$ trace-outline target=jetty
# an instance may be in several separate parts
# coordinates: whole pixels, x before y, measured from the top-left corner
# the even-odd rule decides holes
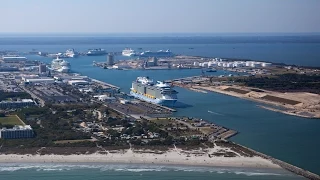
[[[316,174],[298,167],[285,162],[267,155],[256,151],[247,147],[243,146],[239,144],[237,144],[237,145],[242,147],[250,151],[251,151],[257,155],[261,157],[272,161],[273,163],[278,165],[284,169],[289,171],[293,173],[304,177],[308,179],[315,180],[320,180],[320,176]]]

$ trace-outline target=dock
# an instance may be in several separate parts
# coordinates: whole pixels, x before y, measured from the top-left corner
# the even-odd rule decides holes
[[[108,83],[95,79],[91,78],[91,81],[104,85],[112,88],[117,90],[121,90],[119,89],[121,88],[114,85]]]

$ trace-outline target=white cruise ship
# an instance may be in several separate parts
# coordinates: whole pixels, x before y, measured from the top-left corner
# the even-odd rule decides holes
[[[136,56],[136,55],[135,51],[129,48],[125,48],[122,52],[122,53],[123,56],[127,56],[131,57],[132,56]]]
[[[62,59],[60,59],[57,55],[57,58],[52,61],[51,65],[51,69],[58,72],[68,73],[70,71],[71,67],[70,63],[69,62]]]
[[[171,85],[168,84],[161,81],[157,81],[155,85],[153,81],[154,80],[149,79],[149,77],[137,77],[136,81],[132,81],[132,87],[130,93],[133,96],[138,99],[149,102],[166,106],[174,106],[177,100],[177,96],[178,92],[173,89]]]
[[[100,48],[96,49],[89,49],[89,51],[87,53],[88,56],[94,56],[105,55],[106,53],[107,52],[103,49]]]
[[[70,49],[66,50],[66,54],[65,52],[66,57],[74,58],[79,56],[79,53],[73,49]]]
[[[145,51],[139,54],[140,57],[171,57],[175,55],[169,50],[163,51],[164,50],[161,50],[157,51]]]

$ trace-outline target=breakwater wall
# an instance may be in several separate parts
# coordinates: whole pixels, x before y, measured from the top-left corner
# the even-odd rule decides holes
[[[320,180],[320,176],[316,174],[298,167],[285,162],[272,157],[262,153],[256,151],[247,147],[237,144],[237,145],[242,147],[250,151],[251,151],[258,156],[262,157],[263,158],[267,159],[273,162],[273,163],[278,165],[284,169],[289,171],[297,175],[303,176],[304,177],[308,179],[315,180]]]

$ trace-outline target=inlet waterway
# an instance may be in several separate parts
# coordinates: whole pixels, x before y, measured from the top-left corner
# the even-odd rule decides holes
[[[316,139],[320,136],[320,119],[309,119],[291,116],[271,111],[257,107],[258,103],[225,95],[214,93],[200,93],[181,88],[175,87],[178,92],[179,101],[190,105],[190,107],[182,108],[178,108],[175,115],[180,116],[191,116],[205,119],[238,131],[240,133],[231,139],[231,140],[248,147],[287,162],[315,173],[320,174],[320,141]],[[165,80],[184,77],[200,75],[202,71],[198,69],[186,70],[108,70],[92,66],[92,61],[105,61],[107,57],[101,56],[99,57],[81,57],[73,59],[68,59],[72,66],[72,70],[99,80],[101,80],[120,87],[124,92],[128,92],[132,81],[139,76],[148,76],[156,80]],[[220,51],[220,55],[227,57],[233,56],[247,58],[263,59],[272,60],[271,55],[265,56],[265,50],[261,49],[263,45],[256,46],[252,44],[245,46],[224,44],[220,45],[214,44],[215,48]],[[57,52],[61,52],[69,48],[74,48],[81,50],[97,47],[105,48],[109,51],[119,51],[127,46],[123,44],[117,45],[89,45],[78,44],[76,45],[5,45],[0,45],[0,49],[9,49],[23,51],[29,51],[34,48],[45,51]],[[303,64],[304,54],[310,50],[305,49],[304,44],[291,44],[287,45],[283,44],[282,46],[278,45],[285,52],[281,53],[270,45],[269,50],[274,58],[274,62],[281,62],[281,58],[286,60],[293,58],[292,62],[298,64]],[[153,50],[170,48],[173,51],[181,48],[179,53],[194,55],[202,55],[203,49],[206,45],[175,45],[159,44],[145,45],[135,44],[131,46],[146,48]],[[315,59],[319,56],[320,48],[319,43],[309,44],[312,50],[313,56],[306,65],[319,65]],[[245,52],[249,53],[248,48],[254,46],[259,53],[249,56],[235,51],[246,49]],[[28,55],[28,59],[36,59],[48,63],[53,59]],[[234,54],[227,53],[227,49],[232,49],[236,46]],[[229,72],[218,71],[210,74],[224,74]],[[300,47],[304,47],[303,51],[292,53]],[[188,49],[189,46],[195,47],[193,49]],[[274,51],[278,53],[271,53]]]

